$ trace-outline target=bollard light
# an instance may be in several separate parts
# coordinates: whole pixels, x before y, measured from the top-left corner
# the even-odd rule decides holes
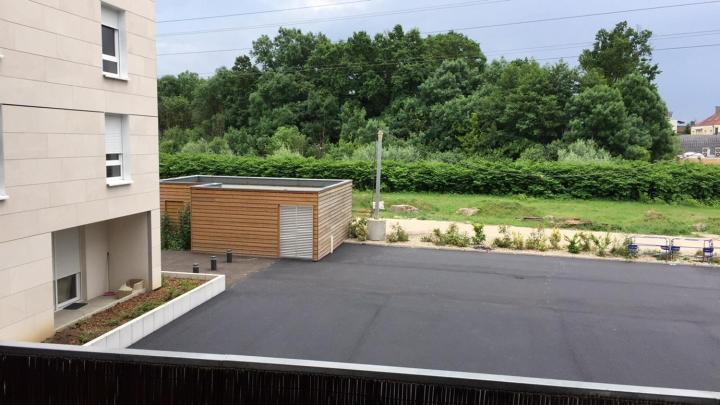
[[[228,263],[232,263],[233,257],[233,253],[231,249],[227,249],[226,254],[226,262]]]
[[[198,263],[194,263],[192,267],[193,271],[193,273],[198,273],[200,272],[200,268]]]
[[[211,266],[211,270],[213,271],[217,271],[217,257],[215,256],[211,256],[210,260]]]

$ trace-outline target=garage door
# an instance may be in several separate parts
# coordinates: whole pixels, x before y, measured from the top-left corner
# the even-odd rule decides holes
[[[280,206],[280,257],[292,258],[313,259],[313,207],[309,206]]]

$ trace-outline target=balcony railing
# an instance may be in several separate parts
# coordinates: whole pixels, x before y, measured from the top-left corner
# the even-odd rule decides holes
[[[1,343],[0,348],[0,404],[248,404],[384,404],[388,405],[423,404],[540,404],[544,405],[693,403],[698,404],[720,404],[720,393],[712,392],[641,387],[418,369],[255,357],[136,350],[100,351],[60,345],[18,343]]]

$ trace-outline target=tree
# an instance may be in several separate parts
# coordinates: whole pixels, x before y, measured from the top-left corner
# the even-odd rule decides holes
[[[366,126],[367,122],[365,109],[352,102],[346,102],[342,107],[340,113],[340,122],[341,126],[340,133],[340,140],[347,143],[354,143],[361,137],[360,133]]]
[[[159,98],[158,106],[159,122],[160,131],[162,132],[169,128],[177,127],[182,128],[190,128],[192,125],[192,109],[191,102],[186,98],[182,96],[164,96]]]
[[[679,153],[678,141],[667,118],[668,110],[656,87],[638,73],[633,73],[620,80],[615,86],[620,92],[629,116],[634,117],[634,130],[648,137],[648,141],[643,143],[650,143],[650,158],[654,160],[671,159]]]
[[[629,27],[625,20],[616,25],[612,31],[601,29],[597,34],[593,49],[583,51],[579,59],[581,66],[587,71],[597,70],[611,82],[615,82],[632,73],[638,73],[652,83],[660,71],[658,65],[652,63],[652,47],[648,44],[653,32],[646,30],[638,31]]]
[[[609,153],[603,149],[598,147],[594,141],[590,139],[578,139],[578,140],[558,150],[558,160],[561,161],[584,162],[601,162],[608,161],[612,158]]]
[[[297,154],[302,155],[304,154],[308,145],[308,138],[299,131],[298,128],[293,126],[294,127],[279,127],[270,140],[268,153],[271,154],[279,150],[284,149]]]
[[[424,103],[428,105],[446,102],[456,97],[469,95],[476,90],[480,82],[480,70],[476,67],[472,67],[466,60],[456,60],[444,61],[418,88],[420,98]]]

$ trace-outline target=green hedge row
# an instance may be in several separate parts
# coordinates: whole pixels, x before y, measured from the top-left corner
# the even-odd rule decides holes
[[[410,191],[493,195],[520,194],[541,197],[567,197],[585,199],[637,200],[659,199],[670,202],[692,199],[706,202],[720,199],[720,165],[630,162],[614,163],[580,163],[546,162],[539,163],[515,162],[470,161],[459,164],[420,161],[412,163],[400,163],[389,161],[383,164],[383,189],[387,191]],[[371,189],[374,183],[374,163],[366,161],[337,161],[308,158],[262,158],[215,155],[162,154],[160,160],[161,178],[201,174],[214,175],[352,179],[356,189]]]

